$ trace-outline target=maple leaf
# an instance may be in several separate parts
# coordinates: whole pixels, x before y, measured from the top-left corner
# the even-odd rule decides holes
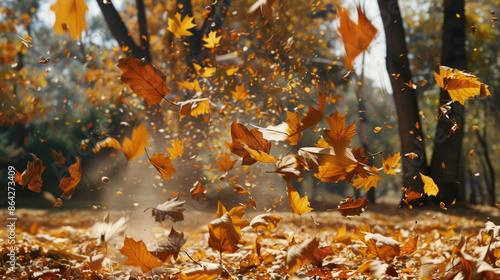
[[[59,0],[49,8],[55,12],[56,18],[54,28],[55,33],[63,33],[69,31],[72,40],[74,40],[80,36],[83,30],[87,31],[85,19],[85,15],[88,9],[85,0]]]
[[[168,218],[174,222],[183,221],[184,219],[183,211],[186,209],[182,207],[186,201],[179,201],[179,195],[175,198],[167,201],[155,207],[145,208],[144,212],[152,208],[152,216],[155,216],[155,221],[160,223],[164,221]]]
[[[305,194],[305,196],[301,198],[299,194],[295,188],[291,186],[291,185],[288,181],[287,184],[287,194],[288,200],[294,214],[299,215],[303,215],[301,214],[307,213],[313,210],[309,205],[309,201],[307,196]]]
[[[377,186],[377,182],[383,178],[378,174],[378,169],[374,166],[373,165],[370,169],[372,173],[371,175],[364,177],[359,177],[355,179],[352,183],[352,185],[356,187],[356,189],[358,189],[364,186],[366,191],[368,191],[371,187],[376,188]]]
[[[203,39],[203,40],[207,43],[203,45],[207,48],[215,48],[220,45],[221,36],[218,36],[217,38],[216,31],[211,31],[208,35],[208,36],[205,35]]]
[[[368,258],[379,258],[382,260],[388,261],[400,255],[400,246],[398,242],[393,239],[376,233],[372,233],[370,225],[368,223],[364,226],[360,226],[356,227],[356,231],[358,239],[364,243],[367,247],[365,251],[362,251],[364,255]]]
[[[338,206],[338,210],[342,216],[349,217],[351,217],[356,215],[358,216],[366,210],[368,203],[369,203],[367,199],[361,198],[360,198],[355,201],[353,201],[353,196],[348,196],[348,198],[344,199],[341,200]]]
[[[315,238],[309,238],[300,244],[291,246],[288,250],[286,261],[288,274],[292,274],[293,273],[305,265],[312,264],[316,266],[321,266],[322,262],[325,257],[334,253],[332,246],[319,247],[319,240]]]
[[[183,153],[184,152],[183,141],[176,139],[172,145],[174,147],[170,148],[167,148],[167,149],[170,154],[169,158],[172,159],[174,159],[180,157]]]
[[[237,160],[232,160],[230,159],[230,155],[227,153],[223,153],[220,161],[216,161],[216,165],[220,167],[219,168],[217,171],[222,172],[226,172],[233,168]]]
[[[362,175],[366,174],[369,171],[365,165],[357,161],[354,156],[351,149],[345,149],[343,155],[338,156],[332,148],[310,148],[300,148],[299,153],[305,160],[310,169],[311,167],[317,172],[313,175],[324,182],[351,181],[355,174]]]
[[[54,160],[56,163],[64,165],[66,160],[66,159],[62,154],[62,152],[57,152],[53,149],[51,149],[51,155]]]
[[[234,207],[229,211],[227,211],[223,204],[219,201],[218,200],[218,205],[216,214],[220,219],[223,215],[227,214],[231,219],[233,225],[238,233],[241,234],[241,228],[243,228],[249,225],[248,221],[241,218],[244,216],[245,206],[238,206]]]
[[[251,5],[248,11],[249,15],[250,15],[250,19],[254,19],[260,12],[264,17],[269,19],[272,18],[272,6],[275,1],[276,0],[258,0],[253,4]]]
[[[109,211],[104,217],[102,222],[97,223],[93,226],[93,230],[94,234],[98,237],[98,243],[107,243],[118,235],[124,232],[126,226],[131,216],[123,216],[117,221],[113,223],[110,222]]]
[[[324,137],[330,145],[335,150],[335,154],[339,155],[343,155],[346,148],[349,147],[352,141],[351,138],[358,133],[355,132],[356,126],[355,121],[351,125],[345,126],[345,122],[346,116],[342,115],[336,110],[335,113],[330,117],[326,118],[328,124],[330,129],[326,129],[323,134]]]
[[[166,76],[152,64],[144,60],[129,57],[119,59],[118,66],[123,72],[120,77],[122,81],[132,88],[132,89],[137,95],[146,100],[148,107],[159,103],[164,99],[171,104],[175,104],[165,98],[171,92],[166,83]]]
[[[168,18],[168,23],[167,30],[174,34],[176,36],[180,38],[183,36],[191,36],[194,34],[187,30],[194,28],[197,25],[193,23],[194,17],[191,17],[187,15],[181,20],[181,16],[182,15],[177,12],[174,17],[175,18]]]
[[[121,145],[117,142],[119,141],[112,137],[108,137],[96,143],[95,147],[92,149],[93,153],[97,153],[103,148],[112,148],[118,151],[122,150],[121,149]]]
[[[64,177],[60,182],[59,187],[64,193],[64,197],[62,198],[70,199],[76,187],[80,181],[82,176],[81,166],[79,157],[76,157],[76,162],[69,167],[68,170],[70,177]]]
[[[193,63],[193,65],[199,76],[203,77],[204,78],[208,78],[212,77],[215,73],[217,68],[215,67],[206,67],[204,68],[199,65],[195,63]]]
[[[186,101],[181,102],[177,102],[180,107],[179,113],[181,118],[186,117],[184,116],[190,115],[194,117],[198,117],[199,115],[206,114],[210,114],[210,103],[208,98],[204,98],[200,99],[194,99]]]
[[[235,229],[231,217],[227,213],[218,218],[214,220],[208,224],[209,236],[209,241],[208,239],[209,246],[219,252],[235,253],[239,249],[237,245],[241,237],[237,230]]]
[[[148,250],[145,244],[142,240],[136,241],[131,238],[125,237],[124,242],[124,246],[119,250],[121,254],[127,257],[127,259],[124,264],[132,266],[139,266],[143,273],[147,273],[153,269],[162,265],[162,262],[150,252]]]
[[[198,201],[201,199],[205,200],[206,198],[206,194],[207,186],[203,187],[201,183],[198,181],[197,181],[194,186],[194,187],[190,189],[190,193],[193,200]]]
[[[265,229],[274,230],[276,227],[278,223],[282,221],[282,218],[278,216],[267,213],[256,216],[251,220],[250,225],[253,228],[258,230],[259,229]]]
[[[300,176],[305,173],[310,171],[306,164],[304,160],[301,156],[295,155],[287,155],[278,161],[277,161],[275,166],[275,170],[277,174],[285,180],[289,181],[292,179],[300,177]]]
[[[435,71],[434,76],[438,85],[444,90],[447,90],[450,96],[453,101],[457,101],[463,105],[464,105],[465,99],[472,98],[476,96],[483,97],[489,95],[491,95],[487,85],[480,83],[478,77],[468,73],[465,73],[456,69],[445,66],[438,65],[439,67],[439,73]]]
[[[438,194],[439,190],[437,186],[431,177],[423,175],[424,174],[420,173],[421,178],[424,183],[424,193],[428,195],[429,196],[435,196]]]
[[[230,148],[231,152],[243,158],[242,165],[251,165],[258,161],[254,158],[253,158],[250,152],[246,148],[250,148],[258,152],[263,152],[269,154],[271,147],[271,143],[264,139],[261,132],[260,133],[256,127],[249,131],[245,126],[241,124],[235,119],[231,125],[231,131],[232,143],[230,144]],[[259,155],[259,153],[253,155]]]
[[[408,205],[413,200],[418,199],[422,197],[422,194],[417,192],[412,191],[411,188],[407,188],[405,192],[405,199],[403,199],[403,203],[404,202]]]
[[[401,158],[400,153],[397,153],[392,156],[389,154],[386,160],[382,156],[383,169],[384,173],[388,174],[397,175],[396,172],[399,172],[399,168],[401,167],[401,163],[399,162]]]
[[[165,180],[170,180],[170,178],[176,171],[172,164],[170,157],[165,157],[167,156],[163,153],[159,153],[161,154],[154,154],[150,157],[148,158],[151,163],[157,170],[162,176]]]
[[[147,139],[149,134],[142,122],[139,127],[133,129],[132,139],[125,137],[123,144],[123,151],[128,160],[134,160],[138,156],[142,155],[145,151],[144,152],[144,148],[149,145]]]
[[[41,177],[41,173],[47,168],[42,164],[42,160],[37,158],[37,156],[33,154],[29,154],[32,156],[33,160],[32,162],[28,162],[26,170],[21,174],[16,170],[16,175],[14,181],[23,187],[27,185],[29,189],[35,192],[40,193],[43,182]]]
[[[172,227],[168,236],[166,242],[160,242],[157,249],[151,253],[163,262],[170,262],[171,258],[175,260],[177,259],[181,248],[186,243],[187,239],[184,238],[183,232],[179,233]]]
[[[232,95],[233,99],[240,101],[245,101],[249,95],[249,92],[245,90],[245,84],[240,84],[242,85],[238,85],[235,87],[235,91],[230,91]]]
[[[358,24],[354,23],[349,16],[348,11],[339,6],[337,8],[340,20],[339,29],[344,46],[345,52],[344,62],[346,70],[353,70],[353,66],[352,64],[355,58],[361,53],[366,50],[377,33],[377,29],[370,22],[363,12],[360,6],[357,6],[358,20]]]

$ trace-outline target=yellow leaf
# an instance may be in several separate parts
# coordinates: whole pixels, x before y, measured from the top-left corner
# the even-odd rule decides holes
[[[112,148],[118,151],[122,150],[121,149],[121,147],[119,143],[115,138],[111,137],[107,137],[107,138],[96,143],[95,147],[92,149],[94,154],[99,152],[101,148]]]
[[[203,45],[208,48],[214,48],[220,45],[219,43],[221,39],[221,36],[217,37],[216,35],[216,31],[212,31],[208,34],[208,38],[205,34],[203,40],[207,43]]]
[[[245,150],[249,153],[250,157],[256,160],[261,162],[272,163],[277,161],[277,159],[270,155],[264,152],[258,151],[248,147],[244,147]]]
[[[202,76],[200,77],[208,78],[214,75],[216,70],[216,67],[211,67],[203,68],[199,65],[195,63],[193,63],[193,67],[194,65],[196,72],[197,70],[198,75]]]
[[[236,86],[235,91],[230,91],[232,95],[233,99],[240,101],[245,101],[246,99],[249,95],[248,91],[245,90],[245,84],[241,84]]]
[[[425,193],[429,196],[436,196],[439,191],[438,187],[437,186],[431,177],[426,176],[421,173],[420,174],[421,178],[424,183],[424,193]]]
[[[88,9],[85,0],[59,0],[54,4],[52,5],[50,9],[53,10],[56,15],[56,21],[55,19],[54,29],[55,33],[69,32],[72,40],[74,40],[80,36],[83,30],[87,31],[85,19],[85,15]]]
[[[387,159],[382,158],[383,165],[383,169],[384,173],[389,174],[396,175],[396,172],[399,172],[399,168],[401,167],[401,163],[399,162],[401,158],[400,153],[396,153],[398,154],[394,154],[394,156],[388,155]]]
[[[176,141],[172,144],[173,146],[173,148],[167,148],[167,149],[170,154],[170,159],[174,159],[179,157],[183,154],[184,150],[183,145],[183,141],[176,139]]]
[[[198,80],[195,79],[193,82],[183,81],[182,83],[178,83],[185,88],[190,90],[201,91],[201,88],[199,84]]]
[[[210,114],[210,102],[208,98],[203,98],[201,99],[194,99],[182,102],[178,102],[178,105],[180,105],[180,108],[179,113],[181,118],[186,117],[184,116],[190,115],[194,117],[198,117],[199,115],[206,114]]]
[[[142,122],[141,125],[133,130],[132,139],[125,137],[123,144],[123,151],[128,160],[134,160],[138,156],[142,155],[144,152],[144,148],[149,145],[147,140],[148,136],[148,132]]]
[[[123,248],[118,251],[122,254],[127,257],[127,259],[124,264],[132,266],[139,266],[144,274],[150,271],[154,268],[161,266],[163,263],[150,252],[148,250],[145,244],[142,240],[136,241],[131,238],[125,237],[124,244]]]
[[[450,96],[453,101],[457,101],[463,105],[466,98],[473,98],[476,96],[483,97],[489,95],[491,95],[487,85],[480,83],[478,77],[471,74],[462,72],[457,69],[439,65],[439,73],[433,72],[437,83],[442,89],[447,90]]]
[[[305,213],[307,213],[313,210],[309,205],[308,197],[305,194],[305,196],[301,198],[295,188],[291,186],[291,185],[288,181],[287,184],[287,192],[288,200],[292,209],[293,213],[297,215],[301,215]]]
[[[178,13],[176,13],[173,19],[169,18],[168,19],[168,25],[167,29],[171,32],[176,36],[180,38],[183,36],[190,36],[194,34],[187,30],[190,29],[196,26],[197,25],[193,23],[194,17],[189,17],[187,14],[181,21],[181,15]]]
[[[368,176],[364,178],[365,177],[359,177],[355,179],[354,180],[352,184],[354,186],[358,189],[364,186],[366,191],[367,191],[372,187],[376,188],[377,186],[377,182],[383,178],[379,175],[376,167],[372,166],[370,169],[373,173],[373,175]]]

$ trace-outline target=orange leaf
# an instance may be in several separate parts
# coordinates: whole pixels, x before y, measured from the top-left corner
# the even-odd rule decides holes
[[[401,255],[404,256],[409,255],[415,252],[417,248],[418,235],[412,235],[407,242],[407,243],[400,248],[401,250]]]
[[[244,147],[244,148],[249,154],[252,159],[253,157],[253,159],[261,162],[272,163],[277,161],[277,159],[270,155],[264,152],[259,151],[252,149],[248,147]]]
[[[170,154],[170,159],[174,159],[180,157],[183,153],[184,152],[183,141],[176,139],[172,145],[173,145],[173,148],[167,148],[167,149]]]
[[[55,19],[54,29],[55,33],[63,33],[69,31],[72,40],[74,40],[80,36],[83,30],[87,31],[85,19],[85,15],[88,9],[85,0],[59,0],[54,4],[52,5],[50,9],[53,10],[56,15],[56,21]]]
[[[367,199],[362,198],[358,199],[354,202],[353,200],[353,196],[350,196],[346,199],[342,199],[338,205],[338,209],[341,215],[344,216],[348,217],[357,215],[358,216],[366,210],[368,203],[369,203]]]
[[[242,85],[238,85],[235,87],[235,91],[230,91],[232,95],[233,99],[240,101],[245,101],[246,99],[249,95],[248,91],[245,90],[245,84],[240,84]]]
[[[66,159],[62,154],[61,152],[57,152],[53,149],[51,149],[51,155],[54,160],[56,163],[64,165],[66,160]]]
[[[134,239],[125,237],[124,244],[123,248],[119,250],[121,254],[127,257],[127,259],[124,264],[132,266],[139,266],[143,273],[147,273],[153,269],[162,265],[162,262],[150,252],[148,250],[145,244],[142,240],[136,242]]]
[[[284,179],[284,180],[289,181],[292,179],[300,177],[303,174],[309,171],[309,169],[306,165],[305,161],[301,156],[295,155],[287,155],[279,160],[276,164],[276,173]]]
[[[112,148],[118,151],[122,150],[121,149],[121,147],[119,143],[115,138],[111,137],[108,137],[96,143],[95,147],[93,149],[93,153],[97,153],[99,152],[101,148]]]
[[[258,161],[253,158],[250,153],[246,148],[250,148],[256,151],[265,152],[263,153],[269,154],[271,147],[271,143],[264,139],[261,132],[260,133],[256,127],[249,131],[245,126],[237,122],[236,118],[231,125],[231,132],[232,142],[230,146],[231,152],[239,156],[243,157],[242,165],[251,165]]]
[[[291,185],[288,181],[287,184],[287,194],[288,200],[294,214],[299,215],[303,215],[301,214],[307,213],[313,210],[309,205],[310,204],[307,196],[305,194],[305,196],[301,198],[299,194],[295,188],[291,186]]]
[[[214,220],[208,224],[209,236],[209,241],[208,239],[209,246],[219,252],[233,253],[239,249],[237,245],[240,239],[240,235],[235,228],[231,218],[227,213],[218,218]]]
[[[249,9],[248,11],[250,15],[250,19],[254,19],[260,12],[265,18],[269,19],[272,18],[272,6],[275,1],[276,0],[257,0]]]
[[[158,69],[154,65],[143,60],[138,59],[131,57],[119,59],[118,66],[123,72],[120,77],[123,82],[130,86],[135,93],[146,100],[149,107],[160,102],[169,94],[170,90],[166,84],[166,76]],[[173,102],[166,100],[170,103]]]
[[[195,185],[192,189],[191,187],[190,193],[193,200],[198,201],[201,199],[205,200],[206,198],[206,194],[207,186],[203,187],[201,183],[198,180],[195,184]]]
[[[123,142],[123,151],[128,160],[132,160],[144,153],[144,148],[149,145],[147,139],[149,134],[142,122],[139,127],[133,129],[132,140],[127,137],[126,136]]]
[[[403,203],[404,202],[408,205],[413,200],[418,199],[422,197],[422,194],[417,192],[412,191],[411,188],[407,188],[405,192],[405,199],[403,199]]]
[[[370,169],[372,173],[371,175],[364,177],[359,177],[355,179],[352,183],[352,185],[356,187],[356,189],[360,189],[359,188],[364,186],[366,191],[368,191],[371,187],[376,188],[377,186],[377,182],[383,178],[378,174],[378,169],[374,166],[373,165]]]
[[[172,164],[170,157],[166,157],[165,154],[161,153],[159,154],[153,154],[149,159],[149,160],[165,180],[170,180],[170,178],[176,171]]]
[[[288,250],[287,255],[286,261],[288,273],[291,274],[293,273],[305,265],[310,264],[317,266],[321,266],[323,260],[326,256],[334,253],[331,246],[319,247],[319,240],[315,238],[309,238],[300,244],[291,246]]]
[[[220,166],[219,167],[218,171],[221,172],[226,172],[233,168],[237,160],[232,160],[230,159],[230,155],[226,153],[224,153],[222,154],[222,158],[220,161],[216,161],[216,165]]]
[[[32,162],[28,162],[26,170],[20,175],[16,170],[16,175],[14,181],[23,186],[27,185],[29,189],[35,192],[40,193],[43,182],[41,177],[41,173],[45,170],[46,167],[42,165],[42,160],[38,159],[36,155],[32,154],[30,155],[34,158]]]
[[[370,225],[368,223],[364,226],[360,226],[356,227],[356,231],[358,239],[364,243],[367,247],[362,253],[368,258],[372,259],[377,257],[383,260],[387,261],[399,256],[400,252],[400,248],[398,242],[391,238],[380,235],[381,234],[372,233]]]
[[[401,163],[399,162],[401,158],[400,153],[396,153],[398,154],[394,154],[394,156],[388,155],[387,159],[382,158],[383,167],[383,171],[387,174],[397,175],[396,172],[399,172],[399,168],[401,167]]]
[[[76,187],[80,181],[82,176],[81,166],[80,162],[80,158],[76,157],[76,162],[68,168],[68,171],[70,175],[70,177],[64,177],[60,182],[59,187],[64,193],[64,197],[68,199],[71,198],[72,195]]]
[[[353,70],[352,64],[355,58],[361,53],[367,49],[377,32],[377,30],[371,23],[362,11],[360,6],[357,6],[358,20],[358,24],[354,23],[349,16],[348,11],[339,6],[337,8],[340,19],[339,31],[341,35],[344,44],[345,54],[344,60],[346,70]]]
[[[355,130],[357,125],[353,122],[351,125],[345,126],[346,116],[342,115],[337,111],[335,111],[334,115],[330,117],[326,118],[328,124],[330,128],[325,130],[323,134],[324,137],[330,145],[335,150],[335,154],[339,155],[343,155],[346,148],[349,147],[352,141],[351,138],[357,134]]]

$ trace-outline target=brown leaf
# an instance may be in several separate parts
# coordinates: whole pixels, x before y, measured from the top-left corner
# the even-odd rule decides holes
[[[366,210],[367,206],[369,203],[367,199],[361,198],[360,198],[355,201],[353,201],[353,196],[348,196],[348,198],[346,199],[341,200],[338,206],[338,209],[341,215],[347,217],[354,216],[358,216]]]
[[[120,77],[123,82],[130,86],[135,93],[146,100],[149,107],[160,102],[169,94],[170,90],[166,84],[166,76],[152,64],[147,62],[143,59],[138,59],[131,57],[119,59],[118,67],[123,71]],[[173,102],[166,100],[170,103]]]
[[[403,199],[403,203],[404,201],[407,205],[411,205],[409,203],[413,200],[418,199],[422,197],[422,194],[417,192],[412,191],[411,188],[407,188],[405,192],[405,199]]]
[[[70,177],[64,177],[60,182],[59,187],[64,193],[64,197],[62,198],[70,199],[76,187],[79,183],[81,179],[82,175],[80,160],[80,158],[76,157],[76,162],[68,168],[68,171],[70,175]]]
[[[170,262],[172,256],[176,260],[182,246],[186,243],[187,239],[184,238],[184,234],[178,232],[172,227],[166,242],[161,242],[158,244],[158,248],[151,253],[163,262]]]
[[[376,233],[372,233],[370,225],[368,223],[364,226],[360,226],[356,227],[356,232],[358,239],[364,243],[367,247],[363,252],[364,256],[370,259],[379,258],[382,260],[388,261],[400,255],[400,247],[399,243],[390,237],[386,237]]]
[[[160,204],[156,207],[152,209],[152,216],[155,216],[155,221],[160,223],[164,221],[168,218],[174,222],[180,221],[184,220],[183,212],[185,209],[183,208],[185,201],[179,201],[179,195],[176,198],[168,200],[162,204]],[[152,208],[148,208],[143,211],[145,211]]]
[[[132,139],[125,137],[123,144],[123,151],[128,160],[133,160],[144,153],[144,148],[148,146],[148,142],[147,139],[149,134],[142,122],[139,127],[133,129]]]
[[[327,246],[319,248],[319,240],[315,238],[309,238],[300,244],[291,246],[288,250],[287,255],[286,261],[288,273],[291,274],[298,270],[305,265],[310,264],[317,266],[321,266],[323,259],[328,255],[333,254],[333,250],[331,246]]]
[[[276,173],[285,180],[288,181],[299,177],[303,174],[309,172],[309,169],[306,164],[304,160],[301,156],[297,155],[287,155],[276,162]]]
[[[162,154],[154,154],[149,158],[148,159],[162,176],[165,180],[170,180],[170,178],[176,171],[172,164],[170,157],[166,157],[164,153],[160,153]]]
[[[276,0],[258,0],[248,9],[249,17],[251,20],[257,17],[258,14],[261,13],[263,17],[267,18],[268,19],[272,18],[272,6],[275,1]]]
[[[54,160],[56,163],[64,165],[66,160],[66,159],[62,154],[61,152],[57,152],[53,149],[51,149],[51,155]]]
[[[271,147],[271,143],[264,139],[261,132],[260,133],[256,127],[249,131],[245,126],[239,123],[236,118],[233,122],[231,126],[231,132],[232,142],[230,146],[231,152],[239,156],[243,157],[243,165],[251,165],[258,161],[253,158],[248,149],[249,148],[253,150],[258,153],[262,152],[266,154],[269,154]]]
[[[239,249],[237,245],[241,237],[237,230],[235,229],[231,217],[227,213],[218,218],[214,220],[208,224],[209,236],[208,242],[210,247],[219,252],[234,253]]]
[[[190,193],[193,200],[198,201],[201,199],[205,200],[206,198],[206,194],[207,186],[203,187],[201,183],[202,182],[197,181],[194,186],[195,187],[191,188]]]
[[[42,165],[42,160],[38,159],[36,155],[32,154],[30,155],[34,158],[32,162],[28,162],[26,170],[21,174],[16,170],[16,175],[14,181],[23,186],[27,185],[29,189],[35,192],[40,193],[43,182],[41,177],[41,173],[45,170],[46,167]]]
[[[150,252],[148,250],[145,244],[142,240],[136,242],[134,239],[125,237],[124,244],[123,248],[119,250],[121,254],[127,257],[127,259],[124,264],[132,266],[139,266],[143,273],[147,273],[153,269],[162,265],[162,262]]]

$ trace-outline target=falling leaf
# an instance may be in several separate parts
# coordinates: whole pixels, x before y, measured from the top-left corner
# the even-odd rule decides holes
[[[163,262],[170,262],[172,256],[174,260],[177,260],[180,250],[187,240],[184,236],[183,232],[178,232],[172,227],[168,236],[166,242],[160,242],[157,249],[151,253]]]
[[[210,114],[210,103],[208,98],[204,98],[200,99],[194,99],[186,101],[181,102],[177,102],[180,107],[179,113],[180,113],[181,118],[186,117],[184,116],[190,115],[194,117],[198,117],[199,115],[206,114]]]
[[[207,48],[215,48],[220,45],[221,36],[220,36],[217,37],[216,33],[218,32],[214,31],[211,31],[208,35],[208,36],[205,35],[203,39],[203,40],[207,43],[203,45]]]
[[[127,137],[126,136],[123,142],[123,151],[128,160],[131,161],[135,159],[136,157],[142,155],[144,152],[144,148],[149,145],[147,139],[149,134],[142,122],[139,127],[133,129],[132,140]]]
[[[18,183],[19,185],[23,186],[27,185],[29,189],[35,192],[40,193],[43,182],[41,177],[41,173],[47,168],[42,164],[42,160],[38,159],[36,155],[30,154],[34,160],[32,162],[28,162],[26,170],[21,174],[16,170],[16,175],[14,181]]]
[[[16,35],[20,40],[21,38],[21,43],[27,47],[28,48],[30,48],[34,46],[34,42],[32,38],[27,34],[24,35],[24,38],[19,36],[19,35],[16,34]]]
[[[155,222],[161,223],[168,218],[174,222],[183,221],[184,219],[183,211],[186,209],[182,207],[186,201],[179,201],[179,195],[175,198],[167,201],[161,204],[154,208],[151,207],[144,210],[145,211],[152,209],[152,216],[155,216]]]
[[[62,154],[61,152],[57,152],[53,149],[51,149],[51,155],[54,160],[56,163],[64,165],[66,160],[66,159]]]
[[[407,153],[403,156],[410,157],[408,158],[412,159],[418,158],[418,155],[416,153],[412,152],[408,153]]]
[[[108,137],[96,143],[95,147],[92,149],[93,153],[97,153],[103,148],[112,148],[116,150],[116,151],[120,151],[121,150],[121,146],[117,140],[115,138],[111,137]]]
[[[194,186],[195,187],[191,188],[190,193],[193,200],[198,201],[201,199],[205,200],[206,198],[206,194],[207,186],[203,187],[201,183],[198,181],[197,181]]]
[[[199,65],[195,63],[193,63],[193,65],[198,75],[204,78],[208,78],[212,77],[215,73],[217,69],[216,67],[208,67],[204,68]]]
[[[353,196],[349,196],[348,198],[344,199],[341,200],[338,206],[338,210],[342,216],[343,216],[347,217],[358,216],[366,210],[368,204],[368,200],[363,198],[359,198],[355,201],[353,201]]]
[[[380,132],[382,128],[380,127],[375,127],[374,130],[375,134],[376,133]]]
[[[330,145],[335,150],[335,154],[339,155],[343,155],[347,147],[349,147],[352,141],[351,138],[358,133],[355,132],[356,126],[355,122],[347,126],[345,124],[346,116],[342,115],[337,111],[335,111],[334,115],[330,117],[326,118],[328,124],[330,129],[326,129],[323,134],[324,137]]]
[[[250,15],[250,19],[254,19],[260,12],[265,18],[269,19],[272,18],[272,6],[275,1],[276,0],[258,0],[253,4],[251,5],[248,11]]]
[[[289,181],[292,179],[300,177],[300,176],[305,173],[310,171],[306,164],[304,160],[301,156],[295,155],[287,155],[278,161],[277,161],[275,166],[276,170],[275,170],[277,174],[285,180]]]
[[[230,155],[227,153],[223,153],[220,161],[216,161],[216,165],[220,167],[219,168],[217,171],[222,172],[226,172],[233,168],[237,160],[232,160],[230,159]]]
[[[299,215],[303,215],[301,214],[307,213],[313,210],[309,205],[310,204],[307,196],[305,194],[305,196],[301,198],[299,194],[295,188],[291,186],[291,185],[288,181],[287,184],[287,194],[288,200],[294,214]]]
[[[54,28],[55,33],[63,33],[69,31],[72,40],[79,38],[82,32],[87,30],[85,19],[85,15],[88,9],[85,0],[59,0],[49,8],[55,12],[56,18]]]
[[[384,173],[388,174],[397,175],[396,172],[397,172],[401,171],[399,170],[401,166],[400,160],[401,158],[400,153],[397,153],[392,156],[389,154],[386,160],[382,156],[383,169]]]
[[[194,17],[191,17],[187,15],[181,21],[181,16],[182,15],[177,12],[174,17],[175,18],[169,18],[167,19],[168,23],[167,29],[171,32],[176,36],[180,38],[183,36],[191,36],[194,34],[187,30],[194,28],[197,25],[193,23]]]
[[[238,85],[235,87],[235,91],[230,91],[232,95],[233,99],[240,101],[245,101],[249,95],[249,92],[245,90],[245,84],[240,84],[242,85]]]
[[[438,194],[439,190],[437,186],[431,177],[426,176],[421,173],[420,174],[421,178],[424,183],[424,193],[428,195],[429,196],[435,196]]]
[[[170,159],[174,159],[180,157],[183,153],[184,152],[183,141],[176,139],[172,145],[174,147],[170,148],[167,148],[167,149],[170,154]]]
[[[239,249],[237,245],[241,237],[235,228],[231,218],[227,213],[218,218],[214,220],[208,224],[209,236],[208,242],[210,247],[219,252],[234,253]]]
[[[353,180],[352,185],[358,189],[364,186],[365,187],[365,191],[368,191],[371,187],[376,188],[377,186],[377,182],[383,178],[378,174],[378,169],[374,166],[373,165],[370,169],[372,173],[371,175],[364,177],[359,177]]]
[[[291,274],[298,270],[305,265],[312,264],[316,266],[321,266],[322,262],[325,257],[334,253],[332,246],[319,247],[319,239],[315,238],[309,238],[300,244],[291,246],[288,250],[286,260],[288,274]]]
[[[162,176],[165,180],[170,180],[171,177],[176,171],[172,164],[170,157],[166,157],[164,153],[159,153],[161,154],[154,154],[148,159],[151,163],[157,170]]]
[[[407,188],[405,192],[405,198],[403,200],[407,205],[411,205],[409,203],[413,200],[418,199],[422,197],[422,194],[417,192],[412,191],[411,188]]]
[[[82,175],[81,165],[80,162],[80,158],[76,156],[76,162],[69,167],[68,171],[70,175],[69,177],[64,177],[60,182],[59,187],[64,193],[64,198],[70,199],[76,187],[79,183],[81,179]]]
[[[253,128],[252,130],[248,130],[243,124],[239,124],[236,118],[231,125],[231,132],[232,142],[230,145],[230,149],[232,153],[237,155],[243,157],[243,165],[251,165],[258,161],[253,158],[248,149],[249,148],[257,151],[257,156],[259,151],[264,153],[269,154],[271,147],[271,143],[264,139],[261,132],[259,132],[257,128]]]
[[[123,72],[120,77],[122,81],[132,88],[133,91],[139,96],[146,100],[148,106],[160,103],[169,94],[170,90],[167,86],[166,81],[166,76],[152,64],[147,62],[143,59],[138,59],[131,57],[126,58],[122,58],[118,60],[118,66]],[[173,102],[166,100],[170,103]]]
[[[127,257],[127,259],[124,264],[132,266],[139,266],[143,273],[147,273],[153,269],[162,265],[162,262],[150,252],[148,250],[145,244],[142,240],[136,241],[131,238],[125,237],[124,242],[124,246],[119,250],[121,254]]]
[[[113,223],[111,221],[110,223],[109,212],[104,216],[103,221],[96,223],[93,227],[93,232],[98,238],[99,245],[101,243],[107,243],[114,238],[120,234],[124,232],[126,226],[131,216],[122,216],[119,220]]]
[[[346,225],[344,224],[338,229],[337,233],[332,239],[333,242],[336,243],[341,242],[339,243],[349,244],[351,241],[351,233],[348,233],[347,230]]]
[[[358,20],[358,25],[350,19],[348,11],[338,5],[337,9],[340,20],[339,29],[344,46],[345,52],[344,62],[346,70],[353,70],[353,66],[352,63],[357,56],[367,49],[377,32],[377,30],[368,19],[362,10],[360,6],[357,6]]]
[[[434,74],[437,83],[443,90],[447,90],[450,96],[453,101],[457,101],[463,105],[464,105],[465,99],[472,98],[476,96],[483,97],[489,95],[491,95],[487,85],[480,83],[478,77],[468,73],[465,73],[456,69],[445,66],[438,65],[439,67],[439,73],[435,71]]]
[[[273,163],[277,161],[277,159],[267,153],[256,150],[253,149],[248,147],[244,147],[244,148],[248,153],[251,158],[260,162]]]
[[[278,216],[267,213],[256,216],[251,220],[250,225],[253,228],[258,230],[259,229],[265,229],[274,230],[276,227],[278,223],[282,221],[282,218]]]

